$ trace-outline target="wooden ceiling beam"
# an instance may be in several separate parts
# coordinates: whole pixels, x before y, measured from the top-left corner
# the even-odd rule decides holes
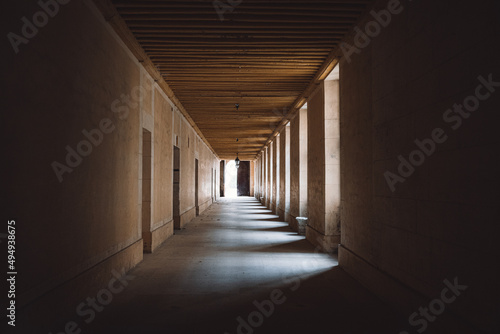
[[[234,11],[225,13],[222,21],[211,1],[203,0],[185,1],[155,0],[118,0],[113,2],[141,50],[148,58],[147,68],[153,69],[156,77],[168,84],[168,89],[179,101],[190,118],[221,158],[228,157],[234,160],[236,153],[240,152],[240,160],[257,158],[261,148],[268,144],[291,118],[317,85],[322,73],[326,72],[339,54],[334,54],[338,44],[352,28],[371,0],[246,0],[235,6]],[[235,102],[240,104],[239,110],[235,111]]]

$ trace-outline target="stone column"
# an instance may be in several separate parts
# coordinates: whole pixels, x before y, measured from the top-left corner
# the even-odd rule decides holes
[[[279,143],[280,139],[278,134],[275,138],[271,144],[272,146],[272,188],[271,205],[270,209],[271,209],[273,213],[277,213],[279,202]]]
[[[271,182],[270,173],[271,170],[270,165],[270,146],[268,146],[265,151],[265,169],[266,177],[265,181],[266,185],[265,198],[265,206],[269,208],[270,200],[270,193],[271,195],[270,186]]]
[[[297,232],[298,228],[296,217],[307,216],[307,109],[303,107],[290,122],[290,177],[290,206],[289,210],[290,216],[288,220],[289,226]]]
[[[309,99],[308,105],[308,222],[306,233],[307,239],[314,244],[319,245],[324,251],[331,252],[336,251],[340,242],[340,180],[339,157],[339,80],[323,81],[318,88]]]
[[[282,221],[286,221],[285,214],[289,209],[287,209],[287,194],[289,194],[289,183],[287,187],[287,177],[289,181],[289,170],[287,171],[287,167],[289,168],[289,160],[287,165],[287,148],[289,150],[289,135],[287,135],[287,128],[289,132],[289,127],[285,126],[280,133],[279,152],[279,196],[278,213],[277,213]],[[289,198],[288,200],[288,207],[289,205]],[[288,148],[287,145],[287,140],[288,142]]]

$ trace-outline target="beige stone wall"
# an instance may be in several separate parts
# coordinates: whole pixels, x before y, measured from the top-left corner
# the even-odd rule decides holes
[[[144,69],[141,73],[141,86],[144,88],[143,93],[143,98],[141,102],[141,110],[147,114],[147,116],[153,116],[154,114],[153,106],[155,101],[154,81],[148,73]]]
[[[195,181],[194,177],[195,161],[194,156],[195,146],[193,143],[194,132],[186,121],[182,120],[181,123],[181,132],[179,135],[180,146],[179,144],[181,161],[180,172],[180,204],[180,213],[181,215],[194,208],[195,196]]]
[[[477,93],[476,89],[481,83],[478,77],[492,75],[493,81],[500,82],[499,44],[491,42],[499,36],[498,7],[493,1],[459,1],[452,4],[426,0],[404,4],[404,11],[393,18],[391,23],[358,54],[353,54],[351,64],[344,58],[340,68],[341,96],[342,239],[344,248],[340,256],[340,265],[371,289],[400,306],[400,310],[409,315],[425,304],[395,295],[393,279],[425,296],[424,303],[440,296],[444,280],[458,278],[458,282],[469,287],[454,302],[445,306],[462,318],[487,332],[493,332],[494,323],[498,318],[498,279],[495,255],[499,253],[498,233],[499,181],[497,153],[500,95],[497,87],[466,119],[454,112],[454,122],[447,122],[444,116],[447,111]],[[428,139],[435,128],[443,129],[448,139],[443,143],[436,145],[435,151],[402,182],[398,182],[393,192],[384,176],[387,171],[398,174],[399,156],[409,160],[410,153],[418,149],[414,140]],[[372,268],[391,277],[383,281],[367,275]],[[479,93],[488,94],[488,89],[483,86]]]
[[[17,221],[19,246],[17,250],[20,278],[17,282],[17,301],[19,307],[30,303],[36,312],[45,309],[33,301],[45,294],[45,302],[54,294],[64,295],[67,300],[75,300],[75,304],[105,286],[111,276],[111,270],[129,270],[142,259],[142,192],[142,149],[142,132],[144,127],[152,132],[152,191],[151,228],[156,246],[172,234],[168,226],[172,216],[172,111],[168,101],[103,19],[100,13],[88,2],[75,1],[63,6],[55,18],[27,44],[22,44],[17,55],[11,49],[3,51],[9,68],[1,75],[8,84],[3,100],[6,129],[4,135],[9,139],[5,157],[6,188],[10,190],[4,214]],[[193,144],[196,136],[192,128],[177,115],[177,130],[181,133],[180,144],[186,154],[183,161],[183,198],[180,205],[185,209],[193,206],[194,169],[194,144],[187,148],[187,136]],[[20,25],[20,18],[39,7],[12,3],[10,18],[4,23],[14,30]],[[205,147],[200,149],[202,163],[217,170],[217,158]],[[205,173],[200,180],[202,199],[210,198],[210,178]],[[58,163],[71,172],[60,172],[59,179],[53,167],[54,162]],[[77,151],[79,158],[73,157],[67,162],[68,149]],[[97,129],[103,134],[89,139],[86,134]],[[138,93],[141,86],[147,89],[141,99]],[[46,308],[47,312],[58,312],[55,308]]]
[[[8,59],[8,69],[2,75],[9,85],[3,100],[8,128],[4,133],[9,144],[6,154],[6,187],[12,190],[7,199],[9,209],[4,213],[18,220],[19,246],[17,250],[17,259],[23,279],[18,280],[18,302],[22,305],[94,266],[102,261],[106,261],[141,238],[138,224],[140,220],[138,179],[139,169],[139,105],[128,106],[120,100],[122,94],[131,94],[133,88],[140,85],[140,70],[138,65],[106,30],[104,24],[83,4],[75,2],[70,4],[35,37],[16,54],[11,50],[2,51]],[[101,122],[107,119],[113,131],[102,135],[102,140],[76,164],[75,158],[71,172],[63,173],[60,181],[52,167],[54,161],[66,166],[67,147],[78,151],[78,145],[88,140],[82,132],[100,129]],[[12,21],[5,23],[14,28],[20,25],[18,20],[28,8],[12,4]],[[67,26],[75,27],[71,34],[61,34]]]
[[[199,168],[198,171],[199,182],[198,203],[200,207],[205,208],[212,203],[212,197],[214,200],[219,196],[218,191],[219,183],[219,160],[215,158],[211,151],[199,138],[187,121],[176,111],[174,115],[173,141],[177,140],[180,151],[180,204],[181,226],[183,226],[196,216],[195,199],[195,158],[198,159]]]
[[[172,162],[173,151],[172,136],[172,107],[157,87],[154,92],[155,96],[154,103],[155,110],[154,117],[154,133],[153,137],[154,149],[154,168],[153,191],[153,215],[152,228],[153,230],[171,222],[173,218],[172,213],[172,179],[173,175]]]
[[[220,165],[217,159],[215,161],[213,155],[206,145],[200,140],[198,145],[199,167],[199,203],[202,204],[207,202],[211,203],[212,197],[212,184],[211,186],[212,178],[212,169],[216,171],[217,173],[215,177],[215,192],[218,198],[219,196],[219,186],[220,182],[219,173]]]

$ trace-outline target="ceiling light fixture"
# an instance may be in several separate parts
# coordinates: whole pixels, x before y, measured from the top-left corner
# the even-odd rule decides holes
[[[238,170],[240,162],[240,161],[238,157],[238,152],[237,154],[237,158],[235,160],[235,165]]]

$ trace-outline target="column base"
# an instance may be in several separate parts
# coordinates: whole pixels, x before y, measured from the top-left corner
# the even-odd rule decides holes
[[[289,212],[284,210],[280,208],[278,208],[278,212],[277,214],[279,215],[279,219],[284,222],[288,222],[290,220],[290,216]]]
[[[149,232],[142,232],[143,242],[143,251],[146,253],[151,253],[167,239],[174,234],[173,229],[174,224],[172,219],[170,221],[164,224],[157,228],[153,231]]]
[[[338,253],[338,246],[340,243],[340,239],[341,239],[340,235],[325,235],[315,230],[308,225],[306,228],[306,239],[314,245],[320,247],[323,252],[328,253]]]
[[[174,228],[177,229],[181,229],[189,222],[196,217],[196,208],[194,207],[190,209],[181,214],[180,216],[176,217],[174,215]]]

